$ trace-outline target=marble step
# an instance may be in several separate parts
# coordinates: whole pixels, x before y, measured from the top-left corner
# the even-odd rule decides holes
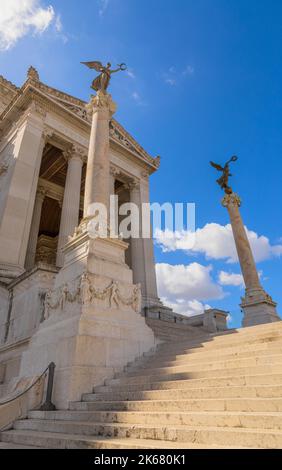
[[[22,430],[40,432],[46,432],[68,434],[75,434],[87,436],[103,436],[109,438],[122,438],[168,440],[168,448],[171,441],[202,444],[209,445],[233,445],[236,441],[236,445],[249,447],[272,448],[282,448],[282,432],[278,429],[253,429],[238,427],[226,427],[210,426],[210,427],[179,425],[152,425],[135,423],[130,424],[118,423],[97,423],[57,421],[35,420],[26,420],[16,423],[16,430]],[[2,433],[2,441],[5,440],[5,433]],[[34,440],[33,444],[39,445]]]
[[[189,442],[191,443],[176,442],[159,440],[143,439],[111,438],[107,439],[102,437],[87,437],[83,435],[59,434],[56,433],[27,431],[12,430],[2,433],[2,437],[5,441],[2,445],[12,445],[22,447],[21,443],[35,443],[42,448],[53,449],[169,449],[212,449],[221,448],[221,446]],[[237,449],[242,447],[234,447],[234,441],[231,446],[225,447],[230,449],[235,448]]]
[[[125,391],[113,393],[91,395],[89,400],[77,402],[71,402],[69,406],[71,410],[78,410],[87,409],[88,404],[90,409],[95,409],[95,403],[98,407],[103,405],[103,403],[120,402],[124,402],[130,404],[130,402],[143,402],[147,403],[152,400],[159,401],[173,401],[177,404],[178,400],[192,400],[194,404],[196,400],[212,400],[216,399],[230,401],[231,399],[244,401],[246,407],[249,400],[270,399],[268,405],[272,407],[276,400],[282,399],[282,384],[275,386],[247,387],[238,386],[222,387],[195,388],[160,390],[154,390],[134,392],[129,392]],[[278,407],[279,401],[276,402]],[[93,403],[93,408],[90,407]],[[271,408],[271,410],[277,408]]]
[[[188,359],[194,360],[207,357],[214,358],[223,358],[228,355],[245,354],[243,353],[250,354],[256,352],[272,350],[278,352],[282,350],[282,338],[278,338],[273,341],[267,341],[256,343],[251,344],[245,343],[240,345],[223,348],[214,348],[210,350],[199,347],[200,348],[185,349],[174,352],[160,351],[161,350],[156,351],[154,355],[148,353],[148,361],[162,362],[175,360],[180,359]]]
[[[262,414],[278,416],[281,423],[282,407],[282,398],[276,399],[254,399],[244,400],[240,399],[222,400],[213,399],[205,400],[161,400],[138,402],[113,402],[89,403],[87,407],[74,410],[42,411],[30,411],[28,415],[29,419],[41,420],[68,421],[97,421],[101,422],[103,414],[106,414],[105,422],[124,422],[122,421],[110,421],[114,413],[121,413],[119,419],[123,417],[127,420],[126,414],[142,418],[142,414],[146,415],[151,414],[169,415],[170,414],[174,415],[179,419],[176,415],[180,413],[189,414],[207,412],[208,417],[212,413],[219,413],[219,417],[223,412],[227,416],[234,414],[242,415],[247,415],[251,414],[260,416]]]
[[[105,386],[113,386],[120,385],[124,386],[137,384],[144,385],[150,384],[151,382],[172,381],[188,380],[200,378],[211,378],[244,376],[270,374],[282,374],[282,362],[280,363],[254,366],[250,367],[249,366],[234,368],[202,369],[189,369],[184,372],[178,372],[170,373],[165,371],[156,371],[146,374],[146,370],[139,370],[139,373],[133,376],[126,376],[119,378],[105,380]]]
[[[169,374],[173,373],[203,370],[208,370],[229,369],[246,367],[250,368],[255,366],[266,365],[266,366],[271,365],[278,364],[282,365],[282,350],[280,354],[262,356],[258,355],[256,356],[236,359],[234,358],[227,360],[226,359],[214,361],[210,360],[206,362],[202,361],[192,363],[188,362],[179,364],[166,365],[158,364],[156,361],[155,366],[151,362],[149,365],[132,369],[127,371],[126,377],[131,377],[143,375],[152,375]]]
[[[170,366],[186,364],[196,364],[220,362],[224,360],[251,359],[254,357],[264,357],[276,355],[282,355],[282,340],[280,346],[276,346],[268,347],[264,344],[253,349],[244,350],[240,348],[239,350],[231,351],[223,354],[221,350],[215,353],[207,352],[203,352],[192,354],[186,354],[174,356],[172,355],[164,358],[153,356],[143,359],[143,363],[139,365],[140,369],[147,368],[155,368],[156,364],[160,367],[165,366]],[[133,363],[127,367],[127,371],[133,370],[137,366]]]
[[[36,411],[29,412],[29,418],[36,419],[65,419],[69,420],[76,419],[83,421],[85,416],[91,420],[92,412],[97,411],[137,411],[144,412],[151,411],[156,412],[187,411],[231,411],[254,412],[266,411],[267,412],[282,412],[282,398],[259,398],[228,398],[223,399],[217,398],[197,399],[199,398],[189,399],[148,400],[138,401],[115,401],[77,402],[73,402],[71,410],[56,411],[52,412]]]
[[[91,434],[91,428],[97,424],[109,424],[113,423],[117,424],[160,425],[177,425],[201,427],[205,426],[250,428],[263,429],[275,429],[282,430],[282,412],[256,412],[195,411],[187,412],[183,410],[181,412],[177,411],[162,412],[142,411],[141,412],[135,411],[128,412],[120,411],[100,411],[92,412],[93,420],[80,421],[78,420],[58,420],[32,419],[16,421],[14,425],[14,429],[25,429],[42,431],[41,426],[47,422],[55,426],[58,422],[60,427],[60,432],[65,432],[63,424],[66,423],[66,431],[75,434],[76,425],[88,425],[88,430]]]
[[[269,333],[258,335],[253,335],[252,337],[246,338],[240,336],[236,338],[229,338],[229,340],[221,341],[217,339],[211,340],[204,342],[200,343],[197,341],[183,342],[179,341],[175,343],[161,344],[157,349],[156,353],[158,357],[170,355],[175,354],[183,354],[204,351],[214,351],[220,349],[224,350],[232,347],[236,348],[247,346],[252,347],[259,344],[271,344],[277,342],[281,343],[282,335],[282,331],[279,330],[275,333]]]
[[[248,375],[220,377],[212,377],[195,379],[177,380],[155,381],[133,384],[123,384],[112,386],[98,386],[94,388],[94,392],[85,394],[82,395],[82,401],[86,401],[98,399],[105,399],[102,397],[107,397],[109,393],[112,394],[122,392],[140,392],[152,390],[160,390],[183,389],[195,388],[199,389],[203,388],[240,386],[242,387],[249,386],[270,385],[268,386],[282,385],[282,374],[257,374],[253,375]]]
[[[25,445],[15,444],[7,442],[0,442],[0,450],[4,449],[8,450],[15,449],[23,449],[21,450],[27,449],[31,449],[35,450],[38,449],[42,449],[42,447],[38,447],[30,445],[31,446]]]

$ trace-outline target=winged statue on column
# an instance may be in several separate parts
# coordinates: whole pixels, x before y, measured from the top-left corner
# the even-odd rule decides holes
[[[105,94],[109,85],[112,74],[121,71],[125,71],[127,68],[126,64],[122,63],[123,64],[118,64],[118,68],[111,70],[111,63],[108,62],[105,67],[100,61],[92,61],[88,62],[81,62],[82,64],[87,66],[88,68],[93,69],[101,73],[93,80],[91,88],[95,90],[96,92],[100,91]]]
[[[226,163],[223,167],[220,165],[211,161],[210,162],[211,165],[217,170],[222,172],[222,176],[217,180],[217,182],[224,191],[228,194],[232,193],[232,188],[228,185],[229,177],[233,176],[231,175],[230,170],[229,166],[231,162],[234,162],[238,160],[238,156],[232,156]]]

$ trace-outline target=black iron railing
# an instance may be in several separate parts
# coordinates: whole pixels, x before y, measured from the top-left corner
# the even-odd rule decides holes
[[[47,411],[52,411],[56,409],[55,405],[52,402],[52,397],[54,378],[55,365],[52,361],[41,375],[28,387],[23,391],[17,395],[9,399],[4,401],[0,401],[0,407],[14,401],[18,399],[27,393],[48,373],[48,379],[46,395],[45,401],[41,407],[40,410]]]

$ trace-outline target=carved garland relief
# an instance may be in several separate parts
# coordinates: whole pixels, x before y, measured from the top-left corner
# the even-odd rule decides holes
[[[50,310],[60,309],[62,311],[64,310],[67,303],[72,303],[77,302],[83,305],[91,304],[95,299],[102,300],[102,301],[108,299],[109,307],[112,308],[118,308],[122,305],[131,306],[138,314],[141,309],[141,288],[140,284],[134,285],[131,296],[127,298],[122,295],[118,281],[114,281],[108,286],[103,289],[96,289],[86,273],[81,276],[81,277],[77,288],[73,289],[67,283],[61,288],[54,291],[50,290],[46,293],[44,304],[44,320],[48,319],[50,316]]]

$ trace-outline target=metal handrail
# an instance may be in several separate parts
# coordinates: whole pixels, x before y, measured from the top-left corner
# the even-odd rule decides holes
[[[51,402],[53,386],[54,375],[55,365],[52,361],[41,375],[25,390],[14,397],[7,400],[3,402],[0,401],[0,407],[16,400],[27,393],[30,390],[38,383],[47,372],[48,370],[48,382],[46,395],[46,399],[44,403],[41,407],[40,410],[44,411],[49,411],[54,410],[56,409],[54,404]]]

